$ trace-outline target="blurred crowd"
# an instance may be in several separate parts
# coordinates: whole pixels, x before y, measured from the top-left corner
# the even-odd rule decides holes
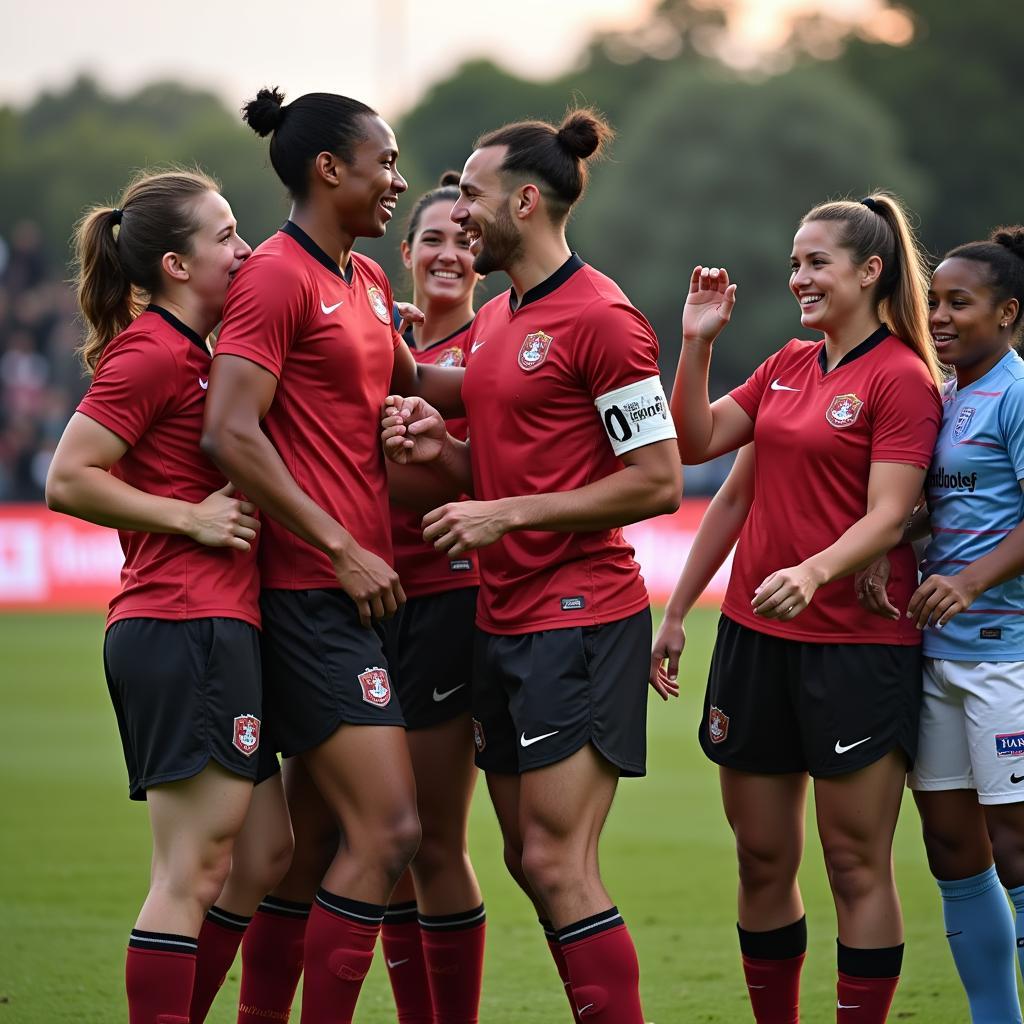
[[[66,422],[88,386],[74,351],[81,339],[73,291],[59,268],[52,267],[45,256],[41,233],[34,221],[24,219],[0,240],[0,502],[42,500],[46,473],[52,453]]]

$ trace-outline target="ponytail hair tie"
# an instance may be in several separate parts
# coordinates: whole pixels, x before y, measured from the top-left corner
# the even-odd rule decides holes
[[[111,212],[112,225],[120,225],[123,218],[123,210],[119,208],[114,208]]]
[[[866,197],[860,200],[861,204],[865,206],[874,213],[880,215],[882,214],[882,210],[879,204],[871,197]]]

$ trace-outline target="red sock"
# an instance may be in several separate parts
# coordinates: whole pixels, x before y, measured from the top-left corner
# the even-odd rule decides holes
[[[482,904],[472,910],[456,914],[420,917],[423,952],[426,963],[435,1021],[439,1024],[478,1024],[482,979],[486,925],[484,908]]]
[[[310,905],[269,897],[264,899],[246,930],[242,943],[242,973],[237,1024],[283,1024],[288,1021],[297,985],[302,972],[304,938]]]
[[[214,907],[208,912],[199,934],[195,978],[191,1001],[189,1017],[190,1024],[203,1024],[211,1006],[234,960],[250,919]]]
[[[885,1024],[899,980],[904,949],[903,945],[881,948],[851,948],[837,940],[837,961],[838,971],[836,1019],[839,1024]]]
[[[571,985],[563,951],[551,922],[545,919],[538,919],[543,929],[549,950],[555,964],[558,975],[563,985],[563,989],[570,1005],[574,1023],[579,1024],[580,1019],[575,1002],[572,995]]]
[[[799,1024],[799,999],[800,977],[807,946],[806,918],[802,917],[792,924],[767,931],[749,931],[737,925],[744,973],[754,1017],[757,1024]]]
[[[601,1022],[605,1024],[645,1024],[639,996],[639,967],[634,946],[628,931],[616,907],[608,910],[565,927],[558,932],[570,978],[572,994],[580,1020]]]
[[[887,978],[870,978],[849,976],[841,972],[838,974],[836,1019],[839,1024],[883,1024],[887,1019],[889,1009],[899,982],[899,976]]]
[[[129,1011],[129,1024],[189,1024],[189,1006],[196,969],[196,939],[187,936],[132,930],[127,951],[125,976]]]
[[[318,892],[306,928],[302,1006],[302,1021],[318,1024],[350,1024],[365,976],[369,969],[386,907],[354,900],[331,893],[321,888]]]
[[[396,1007],[398,1024],[435,1024],[415,901],[390,905],[386,912],[381,930],[381,939]]]

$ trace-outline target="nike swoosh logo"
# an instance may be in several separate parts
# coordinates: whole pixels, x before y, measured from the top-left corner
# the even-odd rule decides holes
[[[850,744],[844,745],[838,740],[836,741],[835,748],[835,752],[840,755],[868,741],[873,737],[869,736]]]
[[[957,936],[962,934],[962,929],[954,932],[946,932],[946,939]]]
[[[409,962],[409,958],[393,961],[387,959],[387,965],[391,970],[405,963]]]
[[[553,736],[557,734],[560,730],[556,730],[551,732],[527,739],[524,731],[521,735],[520,743],[523,748],[528,747],[540,741]]]
[[[209,382],[208,379],[204,380],[201,376],[198,379],[200,387],[205,391],[208,387]]]
[[[470,349],[471,353],[475,353],[481,346],[482,348],[486,341],[474,341]]]
[[[799,392],[801,389],[794,388],[781,384],[779,378],[772,381],[770,386],[772,391],[782,391]]]
[[[1017,776],[1012,773],[1010,779],[1011,784],[1018,784],[1024,781],[1024,776]]]
[[[595,1005],[593,1002],[583,1007],[577,1007],[577,1012],[580,1016],[587,1010],[593,1007]]]
[[[837,1002],[837,1009],[843,1010],[844,1009],[856,1009],[860,1008],[860,1004],[842,1004],[841,1002]]]
[[[433,700],[436,702],[442,702],[467,684],[461,684],[443,693],[439,693],[435,687],[433,691]]]
[[[757,990],[762,990],[767,988],[767,985],[753,985],[748,983],[748,989]]]
[[[342,300],[330,306],[327,306],[321,297],[320,303],[322,311],[324,314],[328,315],[332,313],[342,305],[344,300]]]

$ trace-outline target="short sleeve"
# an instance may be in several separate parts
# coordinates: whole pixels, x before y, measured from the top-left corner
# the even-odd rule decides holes
[[[608,393],[643,380],[659,376],[657,339],[652,327],[640,312],[625,301],[607,304],[595,303],[590,309],[594,311],[579,324],[574,351],[574,366],[595,401]]]
[[[876,394],[872,396],[871,461],[908,463],[925,469],[930,465],[941,421],[942,407],[939,392],[922,362],[909,367],[897,378],[883,378],[879,380]]]
[[[1007,452],[1017,480],[1024,480],[1024,381],[1015,381],[1008,387],[1000,408],[1000,426]]]
[[[775,353],[757,367],[744,383],[728,393],[731,398],[735,401],[751,420],[756,420],[758,409],[764,393],[767,388],[780,353]]]
[[[282,260],[261,259],[257,256],[244,265],[230,288],[225,306],[223,322],[214,355],[231,354],[249,359],[279,378],[294,340],[309,319],[308,299],[309,293],[302,278]]]

